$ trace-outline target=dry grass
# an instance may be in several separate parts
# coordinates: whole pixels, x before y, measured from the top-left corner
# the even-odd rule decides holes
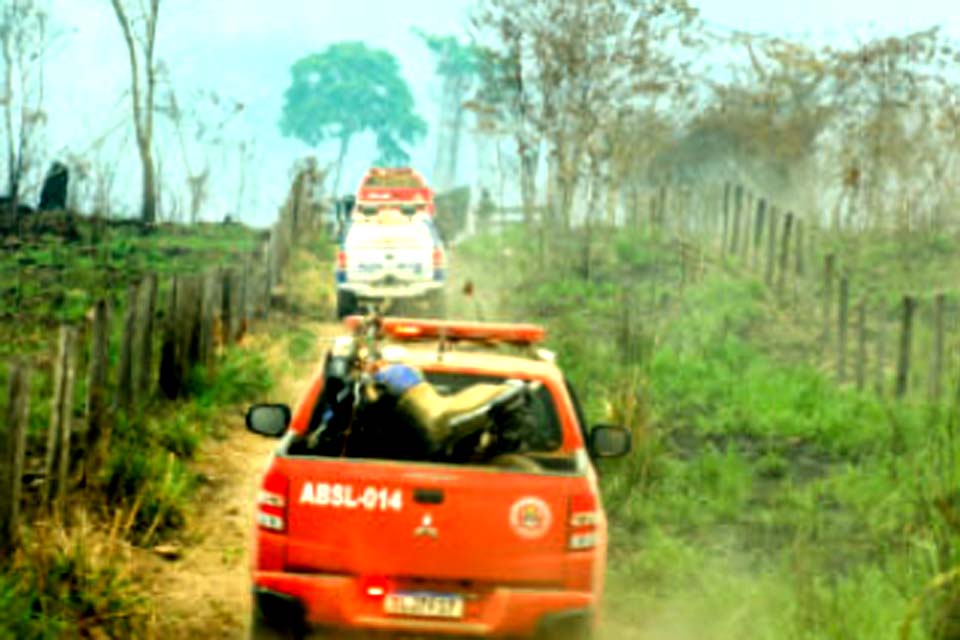
[[[72,514],[69,526],[52,520],[38,522],[24,534],[23,543],[2,580],[2,604],[7,606],[0,619],[0,635],[9,634],[19,638],[39,638],[77,637],[88,638],[131,637],[142,635],[146,628],[147,612],[146,599],[134,582],[129,563],[131,548],[122,535],[126,513],[118,512],[110,529],[97,525],[82,508]]]

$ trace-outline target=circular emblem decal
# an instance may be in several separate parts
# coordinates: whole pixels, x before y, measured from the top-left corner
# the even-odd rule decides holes
[[[511,508],[509,518],[511,527],[518,536],[530,539],[540,538],[546,534],[552,524],[552,515],[549,507],[546,502],[539,498],[533,497],[525,497],[514,503]]]

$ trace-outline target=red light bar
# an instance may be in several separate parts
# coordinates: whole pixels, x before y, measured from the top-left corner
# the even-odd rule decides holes
[[[383,318],[382,329],[384,335],[397,340],[437,339],[442,335],[451,340],[465,340],[503,342],[515,344],[535,344],[543,341],[547,333],[542,326],[529,324],[444,321],[407,318]],[[345,326],[354,332],[363,321],[361,316],[351,316],[344,319]]]

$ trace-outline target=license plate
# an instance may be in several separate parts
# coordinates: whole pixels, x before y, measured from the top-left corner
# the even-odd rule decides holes
[[[463,617],[464,609],[464,599],[459,595],[416,592],[402,592],[385,595],[384,610],[387,614],[454,619]]]

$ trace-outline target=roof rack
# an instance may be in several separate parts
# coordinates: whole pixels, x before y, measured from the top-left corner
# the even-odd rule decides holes
[[[449,321],[394,317],[382,318],[381,331],[383,336],[399,341],[410,341],[438,339],[442,341],[466,341],[507,343],[517,345],[532,345],[542,342],[546,336],[546,330],[542,326],[530,324]],[[363,323],[362,316],[349,316],[343,322],[353,332]]]

